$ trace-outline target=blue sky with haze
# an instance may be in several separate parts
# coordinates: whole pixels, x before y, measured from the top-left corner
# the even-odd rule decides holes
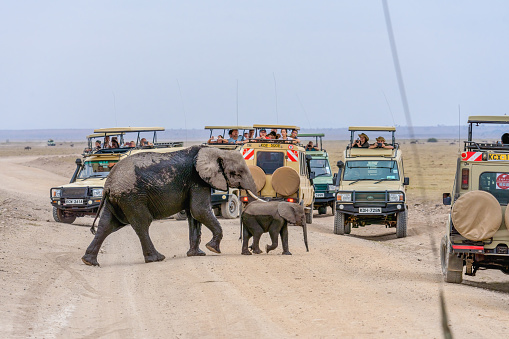
[[[70,128],[93,128],[119,126],[162,126],[168,128],[201,128],[206,125],[237,124],[237,82],[238,84],[238,122],[242,124],[265,123],[288,123],[310,128],[392,124],[391,110],[396,125],[406,125],[390,50],[381,1],[31,1],[0,1],[0,99],[1,129]],[[459,103],[464,124],[468,115],[495,115],[508,113],[509,1],[389,1],[392,22],[414,125],[457,125]]]

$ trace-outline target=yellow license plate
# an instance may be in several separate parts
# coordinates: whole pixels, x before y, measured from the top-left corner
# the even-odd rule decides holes
[[[282,146],[278,144],[260,144],[261,147],[272,147],[279,148]]]
[[[509,154],[489,154],[488,159],[490,161],[509,161]]]

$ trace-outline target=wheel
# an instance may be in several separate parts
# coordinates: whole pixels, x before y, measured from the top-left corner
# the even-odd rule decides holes
[[[70,224],[74,222],[76,218],[76,216],[72,215],[66,215],[63,210],[53,207],[53,216],[55,221],[58,222],[66,223]]]
[[[312,206],[310,210],[307,214],[306,212],[306,224],[312,224],[313,220],[313,210]]]
[[[175,219],[178,220],[185,220],[187,219],[187,215],[185,210],[183,210],[174,215]]]
[[[238,217],[239,215],[239,200],[237,196],[233,194],[232,194],[227,202],[223,202],[221,205],[221,214],[223,218],[228,219],[233,219]]]
[[[334,201],[331,207],[332,211],[332,215],[334,216],[336,212],[336,204]]]
[[[447,236],[443,236],[440,247],[440,252],[442,272],[444,277],[444,281],[450,283],[458,283],[458,284],[462,282],[463,264],[463,260],[452,253],[450,253],[450,247],[448,244]]]
[[[334,223],[334,234],[343,235],[345,234],[345,214],[340,212],[338,212],[335,214]]]
[[[346,223],[344,227],[344,233],[346,234],[350,234],[351,232],[352,224],[350,223]]]
[[[406,210],[402,212],[398,212],[397,217],[396,232],[397,238],[402,238],[407,236],[407,212]]]
[[[320,215],[325,214],[326,214],[327,210],[327,206],[320,206],[318,210],[318,212]]]

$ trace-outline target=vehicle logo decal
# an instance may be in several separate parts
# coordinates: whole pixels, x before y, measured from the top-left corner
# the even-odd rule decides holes
[[[243,150],[243,156],[245,160],[252,160],[254,157],[254,149],[247,148]]]
[[[462,156],[462,161],[482,161],[482,152],[464,152],[460,155]]]
[[[501,189],[505,190],[509,189],[509,174],[505,173],[497,173],[496,182],[496,189]]]
[[[287,153],[288,160],[291,162],[298,162],[298,151],[294,150],[288,150]]]
[[[288,148],[288,149],[292,150],[290,149],[293,149],[293,145],[289,145]]]

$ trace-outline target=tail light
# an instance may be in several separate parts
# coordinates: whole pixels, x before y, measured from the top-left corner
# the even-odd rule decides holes
[[[286,201],[291,203],[295,203],[297,201],[293,198],[287,198]]]
[[[242,198],[241,196],[241,201],[244,202],[248,202],[248,197],[247,196],[243,196]]]
[[[469,169],[467,168],[463,168],[462,171],[461,184],[461,188],[464,189],[468,189],[469,187]]]

